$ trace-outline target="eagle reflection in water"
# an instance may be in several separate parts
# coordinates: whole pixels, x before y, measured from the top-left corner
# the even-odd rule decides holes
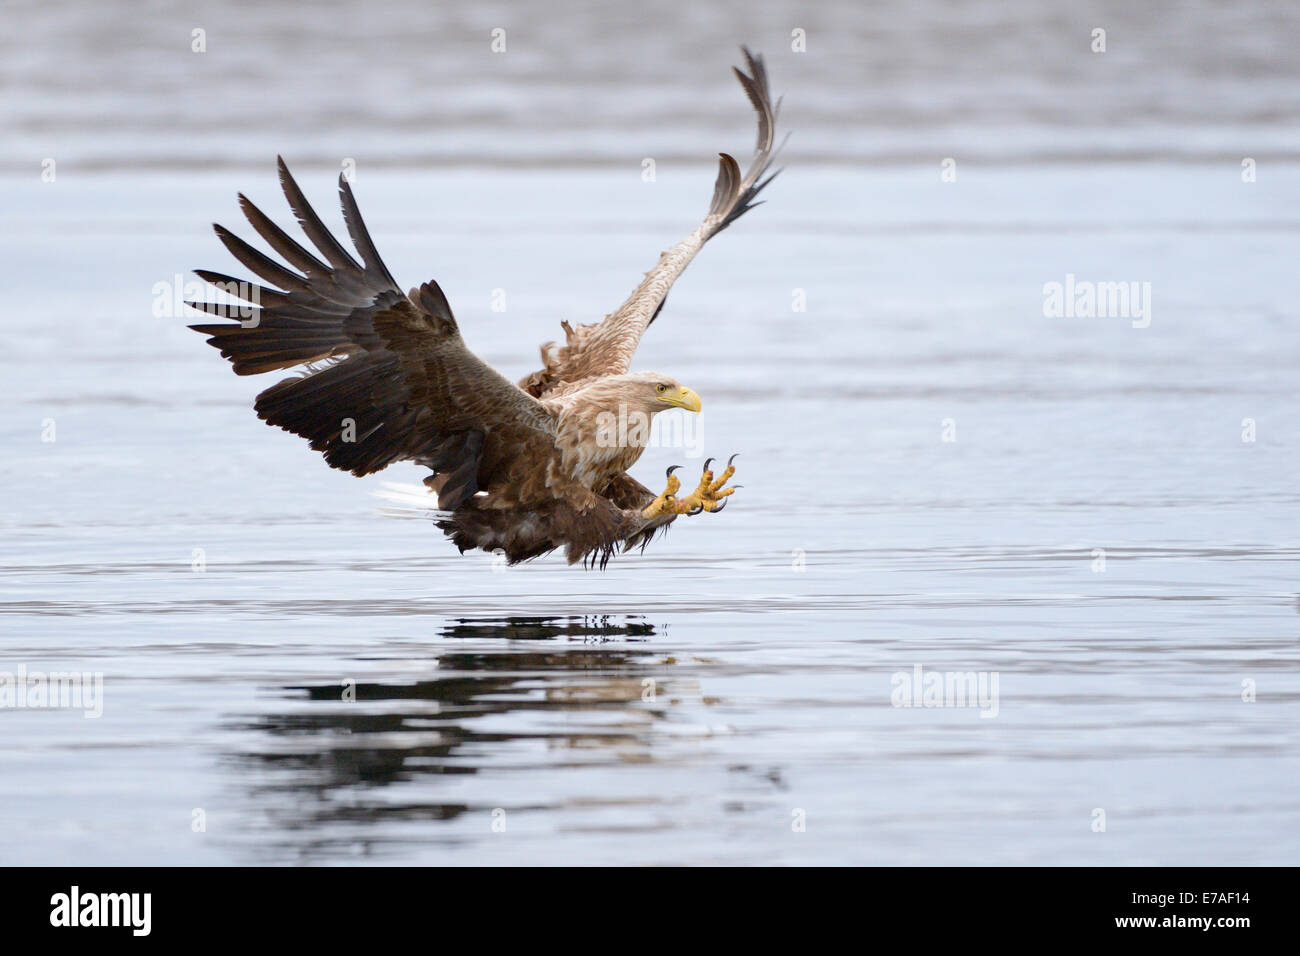
[[[522,765],[536,766],[536,745],[575,752],[566,762],[590,766],[650,762],[650,734],[672,705],[668,690],[689,691],[693,682],[665,676],[665,667],[675,662],[660,649],[634,645],[657,634],[654,626],[637,617],[587,616],[457,620],[443,627],[441,637],[472,642],[475,647],[438,654],[434,676],[407,681],[336,681],[276,688],[285,708],[238,721],[236,729],[254,732],[251,745],[232,757],[251,791],[251,800],[272,817],[277,829],[293,831],[295,850],[310,857],[367,844],[366,825],[415,820],[449,820],[486,808],[445,800],[445,775],[502,774]],[[495,639],[506,641],[498,649],[483,643]]]

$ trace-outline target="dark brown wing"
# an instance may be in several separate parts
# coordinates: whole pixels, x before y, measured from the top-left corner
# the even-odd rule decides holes
[[[240,325],[197,325],[191,327],[212,337],[211,342],[231,361],[237,374],[248,375],[383,348],[370,323],[374,314],[405,297],[378,256],[366,230],[347,182],[340,176],[340,195],[348,229],[364,263],[357,263],[324,226],[294,180],[282,158],[278,160],[279,177],[286,198],[304,232],[327,261],[322,261],[285,233],[245,196],[239,195],[240,207],[256,231],[292,268],[285,267],[218,224],[213,227],[222,242],[235,258],[273,288],[206,270],[195,270],[199,276],[215,287],[255,305],[235,308],[222,304],[189,303],[195,308],[223,318],[239,318]]]
[[[642,335],[662,308],[670,288],[705,243],[757,204],[756,198],[777,173],[767,174],[772,162],[776,120],[781,102],[773,104],[763,59],[742,46],[749,74],[733,69],[758,116],[757,144],[748,170],[742,175],[734,157],[722,153],[710,211],[698,228],[661,257],[626,301],[601,322],[572,328],[564,322],[565,344],[548,343],[541,348],[545,367],[522,380],[519,386],[538,398],[558,386],[598,376],[626,373]]]
[[[307,374],[283,380],[260,394],[254,407],[262,420],[307,438],[331,466],[363,476],[400,460],[414,460],[439,473],[439,506],[453,509],[478,492],[501,484],[554,452],[554,424],[549,412],[472,353],[464,343],[443,293],[432,281],[407,296],[400,291],[375,250],[346,180],[340,176],[339,190],[347,227],[361,261],[356,261],[325,228],[280,159],[279,170],[283,191],[300,225],[324,261],[298,244],[242,195],[240,204],[254,229],[294,268],[285,267],[217,225],[217,235],[237,259],[274,288],[240,281],[216,272],[197,271],[204,280],[253,304],[189,303],[195,309],[240,322],[194,325],[243,375],[307,365]]]

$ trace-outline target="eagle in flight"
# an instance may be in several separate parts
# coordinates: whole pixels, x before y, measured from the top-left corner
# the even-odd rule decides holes
[[[404,294],[378,256],[345,175],[338,181],[343,217],[360,262],[327,230],[282,161],[278,161],[279,179],[288,204],[316,252],[302,247],[242,194],[239,205],[255,231],[288,265],[278,262],[217,224],[215,233],[235,258],[269,285],[248,282],[203,269],[195,273],[215,288],[243,301],[187,302],[194,309],[237,323],[193,325],[243,375],[300,367],[305,373],[284,380],[256,396],[257,417],[309,440],[331,466],[361,477],[406,459],[432,470],[425,483],[437,497],[436,523],[462,552],[475,548],[503,553],[511,565],[564,547],[569,561],[604,567],[619,547],[644,546],[678,516],[720,511],[731,493],[732,462],[715,477],[708,459],[695,489],[679,497],[680,481],[669,468],[665,488],[657,495],[626,473],[644,452],[649,428],[611,428],[611,421],[648,420],[669,407],[700,411],[700,396],[668,375],[629,370],[639,339],[660,313],[670,288],[704,244],[749,210],[776,173],[770,173],[778,103],[772,104],[763,59],[742,48],[748,71],[734,70],[758,117],[757,145],[747,172],[723,152],[710,209],[700,225],[661,258],[621,306],[599,322],[574,328],[564,321],[565,341],[541,346],[542,367],[515,385],[468,349],[442,290],[432,280]]]

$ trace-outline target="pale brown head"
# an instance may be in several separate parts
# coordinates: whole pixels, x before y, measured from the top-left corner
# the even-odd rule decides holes
[[[625,406],[628,411],[640,412],[651,417],[670,408],[682,408],[692,412],[700,412],[701,402],[699,395],[692,389],[683,385],[671,376],[654,372],[641,372],[608,377],[599,384],[610,386],[609,394],[615,404]]]

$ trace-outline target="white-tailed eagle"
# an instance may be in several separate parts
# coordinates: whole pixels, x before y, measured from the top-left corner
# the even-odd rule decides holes
[[[751,208],[770,178],[776,115],[762,58],[743,51],[749,73],[734,70],[758,116],[756,152],[744,174],[733,157],[722,153],[711,206],[702,223],[661,258],[623,304],[600,322],[575,328],[564,322],[565,342],[542,345],[542,368],[515,385],[467,348],[444,294],[433,280],[405,294],[385,268],[363,222],[348,181],[340,176],[341,209],[359,262],[323,225],[281,159],[278,173],[287,202],[315,252],[299,244],[241,194],[240,207],[254,229],[284,262],[276,261],[217,224],[216,234],[229,251],[267,286],[197,269],[201,279],[248,302],[193,302],[190,307],[236,323],[194,325],[242,376],[303,366],[307,373],[286,379],[258,394],[254,407],[260,419],[308,439],[332,467],[363,476],[405,459],[432,469],[425,483],[437,497],[437,524],[463,552],[474,548],[503,553],[512,565],[564,546],[568,559],[604,566],[618,547],[643,546],[678,516],[721,511],[734,470],[731,463],[716,477],[707,461],[698,485],[684,497],[671,468],[664,492],[656,495],[626,473],[644,452],[648,430],[623,428],[611,435],[610,416],[650,418],[671,406],[699,412],[699,395],[667,375],[629,370],[639,339],[659,314],[671,286],[704,244]]]

